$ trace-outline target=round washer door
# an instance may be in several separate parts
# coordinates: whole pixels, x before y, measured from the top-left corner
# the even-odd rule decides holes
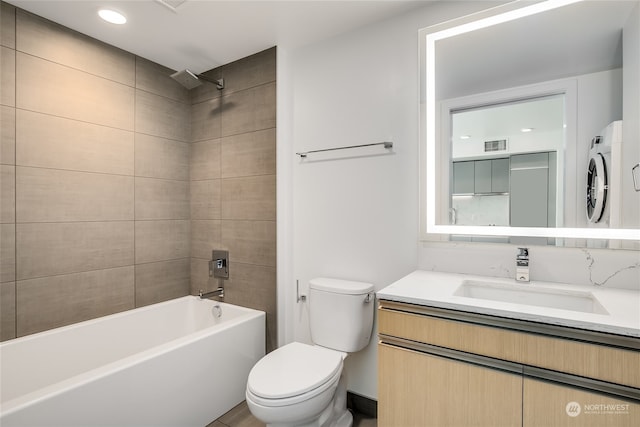
[[[601,153],[597,153],[590,158],[587,173],[587,182],[586,211],[588,220],[592,223],[596,223],[600,221],[604,212],[606,204],[608,186],[606,166],[604,159]]]

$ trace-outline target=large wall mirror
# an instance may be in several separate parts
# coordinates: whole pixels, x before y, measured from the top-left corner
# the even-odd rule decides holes
[[[605,1],[549,0],[538,2],[516,2],[421,31],[421,145],[421,218],[424,237],[443,236],[450,240],[566,245],[593,245],[601,247],[638,249],[640,238],[640,143],[640,0]]]

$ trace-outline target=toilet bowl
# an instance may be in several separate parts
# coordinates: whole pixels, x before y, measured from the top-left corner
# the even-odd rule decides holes
[[[346,389],[343,371],[343,362],[349,352],[359,351],[369,343],[372,329],[374,300],[373,284],[333,279],[321,278],[310,281],[309,307],[311,335],[314,345],[297,342],[290,343],[266,355],[252,368],[247,382],[246,397],[247,405],[254,416],[269,426],[292,427],[351,427],[353,418],[346,407]]]
[[[289,425],[293,426],[310,425],[322,425],[313,423],[314,419],[319,419],[334,400],[342,372],[344,353],[320,347],[294,342],[278,349],[264,357],[251,371],[246,392],[246,400],[251,412],[259,419],[269,425]],[[328,420],[330,414],[325,414]]]

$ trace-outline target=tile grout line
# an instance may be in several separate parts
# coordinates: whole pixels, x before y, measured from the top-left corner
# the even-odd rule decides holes
[[[134,86],[133,109],[133,116],[132,120],[133,126],[133,175],[134,179],[133,198],[133,305],[135,309],[137,306],[137,289],[136,266],[136,190],[136,144],[137,140],[136,123],[137,93],[137,74],[138,56],[134,54]]]

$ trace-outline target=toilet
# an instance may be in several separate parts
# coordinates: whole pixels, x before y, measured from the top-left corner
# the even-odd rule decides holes
[[[375,298],[373,284],[329,278],[316,278],[309,282],[309,320],[312,345],[296,342],[281,347],[262,358],[252,369],[249,375],[246,392],[246,402],[253,415],[268,426],[327,427],[350,427],[353,421],[351,413],[346,408],[346,385],[342,373],[344,360],[348,353],[360,351],[369,343],[372,331]]]

